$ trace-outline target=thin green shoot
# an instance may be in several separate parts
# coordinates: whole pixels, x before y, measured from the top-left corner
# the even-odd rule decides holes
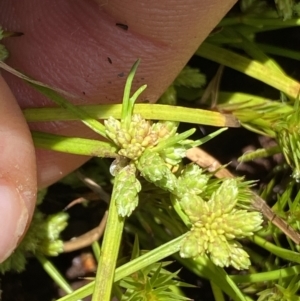
[[[56,268],[46,257],[41,254],[35,254],[36,257],[41,264],[44,269],[48,274],[61,289],[67,294],[71,294],[73,291],[72,287],[69,284],[60,273]]]

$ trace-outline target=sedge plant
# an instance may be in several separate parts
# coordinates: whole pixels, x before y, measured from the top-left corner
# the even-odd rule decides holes
[[[193,129],[182,133],[177,133],[178,122],[164,121],[153,123],[144,119],[141,115],[133,114],[134,104],[138,96],[145,89],[144,85],[130,97],[131,84],[139,61],[137,61],[129,74],[125,88],[120,121],[112,117],[108,118],[103,125],[96,120],[91,118],[84,110],[74,107],[61,96],[47,87],[42,87],[30,82],[36,89],[49,96],[58,104],[70,110],[75,115],[81,118],[83,122],[109,141],[104,143],[111,151],[105,155],[115,158],[110,170],[115,179],[109,209],[108,217],[99,259],[98,270],[94,285],[93,300],[110,300],[114,280],[120,242],[126,217],[131,215],[138,204],[138,195],[142,188],[140,177],[160,189],[167,192],[172,201],[175,210],[190,230],[174,239],[168,249],[167,256],[179,251],[182,258],[193,258],[206,257],[211,266],[226,267],[231,265],[238,269],[247,268],[250,264],[247,253],[242,250],[242,246],[233,239],[250,236],[259,229],[262,222],[261,214],[257,212],[248,212],[243,201],[247,198],[243,189],[245,185],[238,180],[233,179],[223,182],[218,190],[210,195],[200,197],[207,189],[209,177],[201,168],[193,164],[176,171],[185,155],[186,150],[199,145],[223,131],[218,131],[208,137],[196,141],[187,139],[194,131]],[[232,205],[226,209],[220,202],[224,191],[228,192],[228,201]],[[227,289],[233,295],[238,288],[230,281]],[[194,245],[195,239],[206,227],[208,232]],[[239,228],[243,219],[249,219],[250,224],[243,228]],[[223,231],[215,228],[220,223],[224,223]],[[192,207],[198,207],[200,212],[191,212]],[[251,204],[251,194],[246,203]],[[236,233],[236,227],[241,229]]]
[[[32,246],[24,251],[35,254],[45,269],[68,294],[58,300],[78,300],[92,294],[92,300],[110,300],[113,294],[120,300],[186,300],[179,286],[187,285],[178,280],[177,273],[167,272],[167,262],[159,262],[171,255],[196,275],[209,279],[216,301],[224,300],[223,292],[233,300],[299,300],[299,270],[300,260],[298,244],[282,233],[271,221],[263,224],[262,214],[252,208],[255,197],[251,190],[254,183],[245,181],[241,178],[216,179],[213,173],[193,163],[187,164],[183,163],[187,150],[198,146],[221,133],[223,129],[200,140],[192,140],[193,129],[178,134],[178,122],[187,122],[225,127],[241,125],[249,130],[273,138],[278,145],[271,149],[263,149],[240,157],[243,161],[280,153],[284,155],[291,177],[284,193],[278,195],[272,209],[291,228],[299,232],[299,193],[297,193],[299,176],[298,136],[299,104],[298,98],[300,86],[298,82],[285,74],[277,62],[267,54],[274,53],[297,58],[297,53],[278,47],[265,45],[255,42],[256,33],[300,24],[297,14],[297,4],[287,1],[276,1],[278,11],[267,8],[268,3],[263,1],[241,1],[244,17],[228,16],[220,22],[221,31],[211,35],[197,51],[196,55],[209,59],[255,78],[280,91],[278,100],[271,100],[255,95],[219,91],[219,99],[213,101],[215,111],[175,107],[177,98],[196,99],[203,93],[201,85],[203,78],[199,72],[187,67],[160,100],[173,106],[166,105],[134,104],[146,85],[131,93],[131,85],[139,62],[135,63],[128,76],[121,105],[72,106],[62,91],[56,91],[13,70],[1,61],[1,67],[23,78],[36,89],[54,101],[60,107],[29,109],[23,111],[28,122],[59,120],[80,120],[101,136],[102,140],[94,140],[32,132],[35,146],[60,151],[115,159],[110,167],[110,173],[114,178],[107,223],[101,247],[96,244],[94,248],[98,261],[97,275],[90,283],[74,291],[46,257],[62,253],[59,231],[43,244],[44,248],[38,248],[40,236],[32,239],[28,231],[28,242]],[[130,261],[118,260],[121,238],[124,232],[137,234]],[[268,201],[274,196],[273,190],[281,169],[272,172],[268,185],[259,194]],[[32,229],[40,229],[42,234],[46,227],[45,222],[31,225]],[[17,251],[14,258],[23,258],[23,269],[26,257]],[[7,56],[6,49],[0,47],[1,60]],[[150,228],[152,233],[154,249],[147,234]],[[67,215],[61,221],[60,231],[65,227]],[[149,251],[142,253],[137,241]],[[269,254],[266,258],[258,252],[258,248]],[[57,221],[49,219],[51,230]],[[5,270],[17,268],[9,265]],[[242,48],[246,55],[240,54]],[[161,120],[156,123],[149,120]]]

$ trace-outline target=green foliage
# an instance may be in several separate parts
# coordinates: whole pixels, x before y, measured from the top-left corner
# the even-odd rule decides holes
[[[176,274],[166,271],[167,264],[156,262],[173,254],[179,262],[186,266],[197,275],[209,279],[213,285],[227,294],[235,301],[246,300],[246,295],[259,295],[259,300],[298,300],[299,275],[299,247],[283,236],[281,231],[270,222],[262,225],[262,215],[252,209],[253,194],[250,189],[254,182],[247,182],[242,179],[214,180],[213,175],[193,164],[184,165],[182,161],[188,148],[202,144],[213,136],[197,141],[189,140],[193,130],[177,134],[178,122],[153,122],[147,119],[159,120],[167,117],[159,115],[159,110],[151,117],[150,107],[134,106],[136,99],[145,88],[141,87],[131,96],[131,85],[137,66],[136,62],[131,72],[125,87],[122,110],[117,106],[104,106],[99,109],[105,113],[93,115],[94,106],[89,108],[74,107],[48,87],[38,88],[44,94],[52,97],[56,103],[63,107],[66,119],[78,119],[110,141],[102,144],[89,144],[88,139],[82,142],[85,148],[83,153],[116,158],[109,170],[114,177],[113,202],[108,216],[115,215],[108,222],[95,284],[94,300],[109,301],[113,276],[123,291],[119,291],[119,300],[187,300],[175,289],[181,284]],[[209,125],[224,126],[231,117],[238,120],[246,129],[277,139],[278,145],[273,150],[265,149],[252,153],[249,159],[281,152],[292,169],[294,180],[299,180],[298,131],[299,116],[298,103],[299,83],[285,74],[277,63],[267,53],[299,59],[299,54],[287,49],[256,43],[256,33],[299,24],[299,20],[293,18],[300,5],[290,0],[276,1],[276,7],[269,1],[241,0],[242,14],[233,13],[223,20],[218,28],[198,50],[196,54],[241,72],[269,85],[278,90],[278,99],[274,100],[259,96],[242,93],[220,92],[214,109],[222,113],[206,111],[195,120],[206,125],[205,115],[211,116]],[[62,248],[58,236],[65,225],[66,217],[60,215],[49,219],[47,228],[44,215],[37,211],[34,218],[38,225],[30,235],[34,235],[24,250],[32,253],[57,254]],[[287,233],[291,226],[299,230],[299,206],[300,194],[293,192],[299,190],[298,184],[293,182],[284,189],[284,193],[274,198],[274,190],[277,174],[274,170],[275,175],[261,196],[272,200],[273,209],[286,223],[283,233]],[[202,89],[205,79],[198,69],[186,67],[161,98],[162,103],[175,104],[178,98],[198,100],[203,93]],[[121,266],[114,271],[125,218],[130,215],[130,219],[126,220],[125,231],[139,233],[143,244],[153,248],[154,243],[161,246],[142,255],[135,245],[132,261]],[[62,300],[79,300],[85,290],[85,296],[92,292],[94,283],[90,283],[85,287]],[[53,135],[45,147],[61,151],[55,148],[68,138]],[[248,268],[248,274],[229,275],[233,269],[221,269],[230,266],[239,270]],[[25,258],[18,255],[13,261],[20,267],[25,265],[21,261]],[[191,116],[173,118],[170,113],[170,119],[189,121]],[[62,116],[50,110],[45,111],[48,119],[52,120],[47,113]],[[105,125],[98,122],[95,118],[106,119]],[[100,290],[106,290],[105,297],[99,297]],[[46,137],[34,135],[36,141]],[[129,266],[131,270],[128,275],[124,272]],[[46,227],[53,235],[45,234]],[[178,115],[183,115],[184,111],[181,107]],[[45,244],[39,239],[47,237]],[[260,249],[269,252],[261,255]],[[132,112],[138,108],[138,114]],[[138,208],[138,196],[141,203]],[[252,243],[258,246],[252,249]],[[219,294],[216,300],[222,300]]]
[[[131,275],[124,278],[119,282],[119,286],[126,290],[122,296],[121,301],[145,301],[154,300],[160,301],[183,300],[191,300],[188,298],[184,297],[180,291],[173,289],[180,286],[193,287],[193,286],[179,281],[178,276],[177,277],[179,271],[172,273],[163,268],[169,264],[168,262],[162,263],[153,263]],[[133,249],[132,260],[136,258],[141,255],[138,244],[138,239],[136,238]]]
[[[281,279],[278,284],[274,283],[272,287],[265,290],[259,293],[258,292],[259,297],[257,301],[299,301],[300,297],[296,295],[300,287],[300,280],[299,276],[295,276],[293,277],[289,277],[288,279],[284,280]]]
[[[183,300],[191,300],[172,291],[172,286],[178,286],[183,285],[177,280],[176,280],[178,272],[171,273],[166,270],[162,268],[162,264],[155,263],[150,265],[144,270],[139,271],[134,275],[130,277],[126,277],[120,282],[120,286],[126,289],[126,291],[123,295],[121,301],[143,301],[154,300],[160,301]]]
[[[176,105],[177,103],[177,92],[174,86],[175,85],[170,85],[167,89],[161,96],[158,101],[158,103],[163,104],[172,105]]]
[[[239,161],[244,162],[258,158],[270,156],[278,153],[282,153],[292,170],[292,177],[298,181],[300,176],[300,166],[299,141],[300,137],[299,124],[299,116],[300,112],[299,107],[299,101],[297,98],[293,108],[289,105],[280,104],[275,102],[269,103],[269,101],[264,103],[258,107],[254,105],[248,104],[246,110],[238,106],[237,104],[235,113],[242,121],[246,113],[248,120],[245,123],[249,129],[263,134],[273,136],[279,145],[265,149],[259,149],[248,153],[239,158]],[[255,113],[247,113],[250,108],[255,109]],[[252,117],[254,122],[250,121]],[[227,106],[224,104],[223,108]],[[256,117],[252,116],[255,114]]]
[[[274,0],[276,11],[271,4],[270,1],[262,0],[240,0],[240,6],[242,11],[249,14],[270,16],[277,17],[277,16],[281,17],[284,21],[292,19],[295,16],[299,16],[299,1],[295,0]]]
[[[172,105],[176,105],[177,101],[177,96],[178,92],[184,89],[186,94],[187,92],[193,88],[201,88],[205,85],[206,81],[206,79],[205,75],[201,73],[199,69],[195,68],[191,68],[190,66],[185,66],[176,78],[172,84],[168,88],[160,98],[157,103]]]
[[[26,265],[28,256],[40,253],[49,256],[56,256],[63,252],[63,242],[60,238],[60,233],[64,230],[67,225],[68,213],[62,212],[48,216],[46,216],[36,207],[31,224],[23,239],[17,248],[10,257],[0,264],[0,272],[4,273],[7,271],[15,271],[20,272],[24,270]],[[38,192],[37,202],[38,206],[42,201],[46,193],[45,189]]]
[[[283,17],[283,20],[287,20],[292,18],[293,14],[293,12],[294,0],[275,0],[275,2],[279,16]]]
[[[204,74],[201,73],[199,69],[195,68],[191,68],[190,66],[185,66],[176,78],[173,83],[174,87],[179,86],[177,87],[183,86],[189,88],[199,88],[204,86],[206,82],[206,78]]]
[[[293,171],[292,176],[296,181],[300,181],[300,153],[299,149],[300,145],[300,125],[299,127],[300,119],[300,115],[299,98],[295,103],[293,112],[282,117],[279,121],[275,123],[274,127],[276,132],[276,136],[278,144],[287,162],[291,167]]]

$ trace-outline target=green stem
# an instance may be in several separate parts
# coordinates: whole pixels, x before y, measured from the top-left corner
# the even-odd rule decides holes
[[[114,281],[118,281],[127,276],[132,274],[137,271],[151,264],[159,261],[179,251],[183,239],[185,238],[186,234],[184,234],[163,245],[154,249],[126,264],[125,264],[117,269]]]
[[[286,260],[298,263],[300,263],[300,254],[297,252],[291,251],[277,246],[269,242],[261,237],[257,235],[254,235],[251,239],[253,242],[266,250],[277,256]]]
[[[236,160],[239,162],[246,162],[251,161],[258,158],[263,158],[272,156],[281,152],[281,150],[279,146],[276,146],[272,147],[264,149],[265,148],[254,150],[256,151],[251,151],[247,153],[245,153],[240,157]]]
[[[240,125],[234,116],[217,112],[192,108],[188,108],[177,106],[173,106],[154,104],[135,104],[133,113],[140,114],[146,119],[153,120],[163,120],[183,122],[201,124],[222,127],[239,127]],[[32,108],[23,110],[27,122],[62,121],[75,120],[79,120],[81,119],[65,109],[57,108]],[[121,119],[122,104],[117,104],[113,105],[97,105],[79,106],[92,117],[96,119],[107,119],[112,116],[117,119]]]
[[[100,259],[101,249],[98,241],[94,241],[92,244],[92,246],[91,246],[95,257],[98,263],[99,257]]]
[[[230,277],[234,282],[239,283],[250,283],[261,282],[272,281],[282,279],[296,275],[299,275],[300,271],[300,265],[295,266],[271,271],[267,272],[258,273],[245,275],[231,275]]]
[[[274,71],[272,72],[277,72],[284,73],[284,72],[277,62],[271,58],[266,55],[257,45],[243,35],[241,33],[242,42],[241,44],[245,52],[246,53],[255,60],[259,62],[268,68],[269,68]]]
[[[33,87],[42,94],[44,95],[63,108],[68,111],[73,115],[77,117],[82,122],[87,126],[97,133],[104,137],[106,137],[105,126],[97,120],[90,116],[86,111],[79,107],[72,104],[65,98],[50,88],[36,84],[31,81],[27,81],[27,83]]]
[[[108,217],[101,250],[101,253],[97,270],[97,275],[96,275],[94,291],[92,301],[110,301],[113,282],[114,282],[115,270],[123,229],[124,223],[124,218],[120,217],[118,214],[114,196],[114,192],[113,194],[109,209]]]
[[[117,155],[117,149],[111,142],[107,142],[96,140],[82,138],[62,136],[47,133],[37,132],[32,132],[32,136],[35,146],[41,148],[50,149],[55,151],[89,156],[115,158]]]
[[[210,281],[211,288],[215,299],[215,301],[225,301],[225,300],[222,290],[212,281]]]
[[[257,43],[258,46],[264,51],[270,54],[281,56],[300,61],[300,55],[299,51],[296,51],[285,48],[280,47],[272,45]]]
[[[293,79],[285,75],[271,69],[265,66],[257,61],[252,60],[244,56],[238,54],[232,51],[205,42],[201,46],[197,51],[196,54],[203,57],[214,61],[234,69],[259,80],[285,93],[292,98],[296,99],[300,89],[300,84]]]
[[[115,275],[114,282],[116,282],[127,276],[128,276],[148,266],[153,263],[157,262],[179,251],[182,241],[185,237],[185,234],[161,246],[123,265],[115,270]],[[60,299],[56,301],[76,301],[81,298],[84,298],[92,293],[97,280],[95,280],[65,297],[60,298]],[[100,301],[100,299],[96,299],[94,300]]]
[[[35,256],[41,264],[44,269],[47,273],[62,290],[68,294],[72,293],[73,291],[72,287],[69,284],[63,277],[53,264],[44,256],[41,254],[35,254]]]

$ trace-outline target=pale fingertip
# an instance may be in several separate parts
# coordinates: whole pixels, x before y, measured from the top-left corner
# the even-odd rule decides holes
[[[16,247],[19,241],[23,235],[27,225],[29,216],[27,208],[21,194],[17,190],[16,188],[4,179],[0,179],[0,227],[1,231],[0,248],[0,263],[9,257]]]

